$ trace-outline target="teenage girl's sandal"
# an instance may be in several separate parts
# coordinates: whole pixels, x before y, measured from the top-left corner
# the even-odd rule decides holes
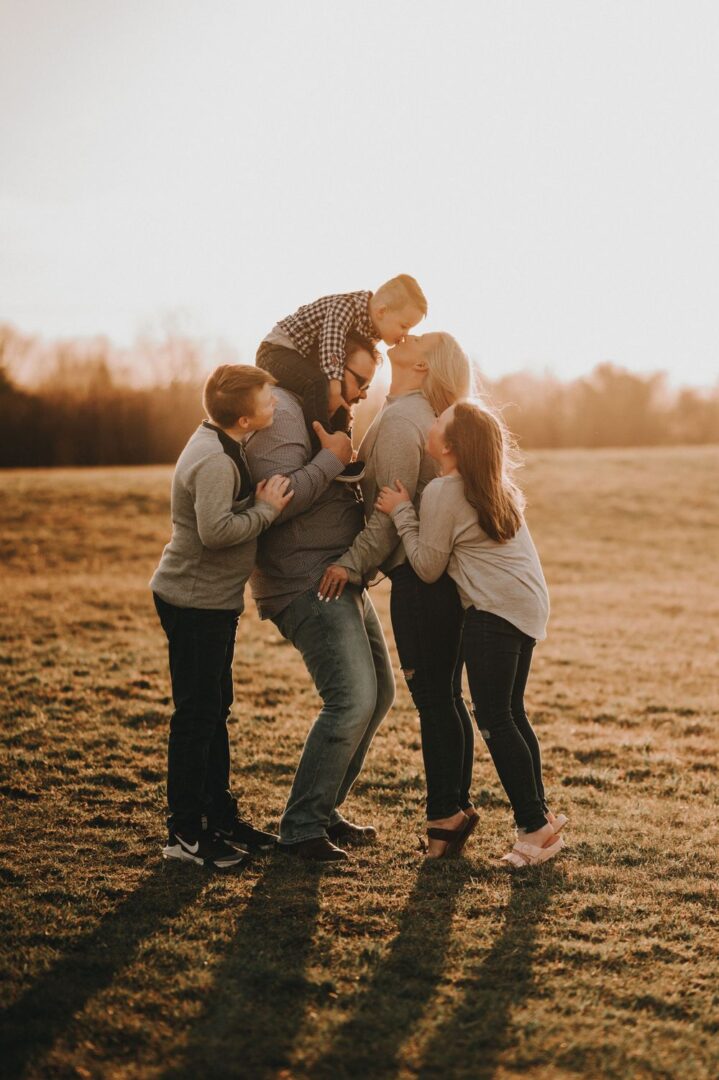
[[[554,820],[550,823],[554,830],[555,835],[559,834],[569,820],[565,814],[555,815]]]
[[[428,838],[444,841],[446,844],[445,851],[435,858],[457,858],[461,853],[467,841],[479,822],[479,816],[474,810],[457,829],[451,830],[433,827],[427,829]]]
[[[538,847],[519,840],[510,852],[503,856],[500,861],[505,862],[513,869],[521,869],[527,866],[538,865],[554,857],[564,846],[563,838],[559,836],[552,844],[545,847]]]
[[[567,824],[568,824],[569,820],[567,816],[563,814],[555,815],[554,820],[548,823],[552,826],[555,835],[558,835]],[[522,835],[526,833],[526,829],[517,829],[518,835]]]

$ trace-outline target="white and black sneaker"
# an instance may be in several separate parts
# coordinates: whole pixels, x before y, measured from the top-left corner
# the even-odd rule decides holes
[[[192,862],[199,865],[224,869],[243,865],[248,859],[248,852],[226,844],[221,838],[206,831],[197,834],[170,832],[167,845],[163,849],[163,858]]]
[[[234,818],[217,826],[218,839],[225,841],[229,846],[239,848],[254,853],[263,853],[273,850],[279,838],[276,834],[271,833],[255,828],[250,822],[236,815]]]

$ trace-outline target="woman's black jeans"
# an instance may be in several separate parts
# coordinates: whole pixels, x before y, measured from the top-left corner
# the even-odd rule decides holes
[[[510,801],[517,826],[530,832],[545,826],[547,806],[542,780],[541,758],[539,744],[525,711],[524,694],[536,641],[499,616],[472,607],[466,610],[463,635],[463,651],[476,722],[489,750],[500,780]]]
[[[232,666],[236,631],[239,615],[238,611],[183,608],[167,603],[155,594],[155,606],[168,640],[170,672],[175,709],[170,722],[167,787],[169,831],[189,830],[193,833],[201,828],[205,817],[210,828],[224,817],[232,803],[230,787],[230,754],[227,721],[233,701]]]
[[[427,787],[427,817],[429,821],[450,817],[471,806],[470,791],[473,765],[474,735],[472,722],[462,697],[461,680],[462,671],[461,640],[463,612],[454,582],[445,573],[436,583],[426,584],[416,575],[408,561],[391,572],[391,620],[400,661],[410,694],[419,713],[422,747]]]

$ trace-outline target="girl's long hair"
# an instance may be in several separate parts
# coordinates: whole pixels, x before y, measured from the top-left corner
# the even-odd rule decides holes
[[[445,409],[459,400],[468,396],[472,391],[472,378],[470,361],[454,337],[447,333],[442,332],[437,334],[437,341],[427,355],[428,370],[422,388],[424,394],[436,415],[440,415]]]
[[[455,406],[452,419],[445,429],[444,439],[457,460],[457,467],[464,483],[465,497],[476,510],[481,528],[493,540],[502,543],[512,538],[521,526],[525,502],[523,494],[513,479],[513,472],[520,464],[516,448],[502,419],[485,407],[470,401],[459,401]]]

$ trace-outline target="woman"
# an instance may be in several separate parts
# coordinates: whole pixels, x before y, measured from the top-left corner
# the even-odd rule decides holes
[[[363,584],[371,579],[379,568],[391,578],[391,619],[401,665],[420,719],[422,747],[427,783],[428,853],[431,858],[457,856],[478,821],[470,797],[474,729],[461,695],[461,668],[460,651],[462,611],[456,587],[445,573],[428,585],[412,570],[390,518],[374,511],[346,554],[325,572],[318,594],[328,601],[340,595],[346,583]],[[392,369],[392,382],[386,402],[368,430],[358,451],[365,464],[362,491],[366,508],[372,508],[381,488],[400,476],[411,499],[417,501],[438,470],[436,462],[426,451],[426,438],[438,414],[470,392],[471,372],[469,360],[454,338],[445,332],[409,336],[388,351]]]
[[[470,402],[460,402],[441,413],[429,433],[428,450],[438,464],[440,474],[424,491],[419,518],[401,481],[382,489],[375,507],[391,517],[402,539],[411,565],[423,581],[434,582],[447,570],[457,585],[465,613],[463,650],[475,716],[512,807],[520,838],[505,859],[513,868],[543,862],[555,855],[563,845],[558,833],[567,819],[550,813],[543,788],[540,747],[524,708],[524,693],[536,640],[545,638],[549,607],[547,589],[536,549],[523,517],[524,499],[512,476],[514,462],[505,427],[490,411]]]

